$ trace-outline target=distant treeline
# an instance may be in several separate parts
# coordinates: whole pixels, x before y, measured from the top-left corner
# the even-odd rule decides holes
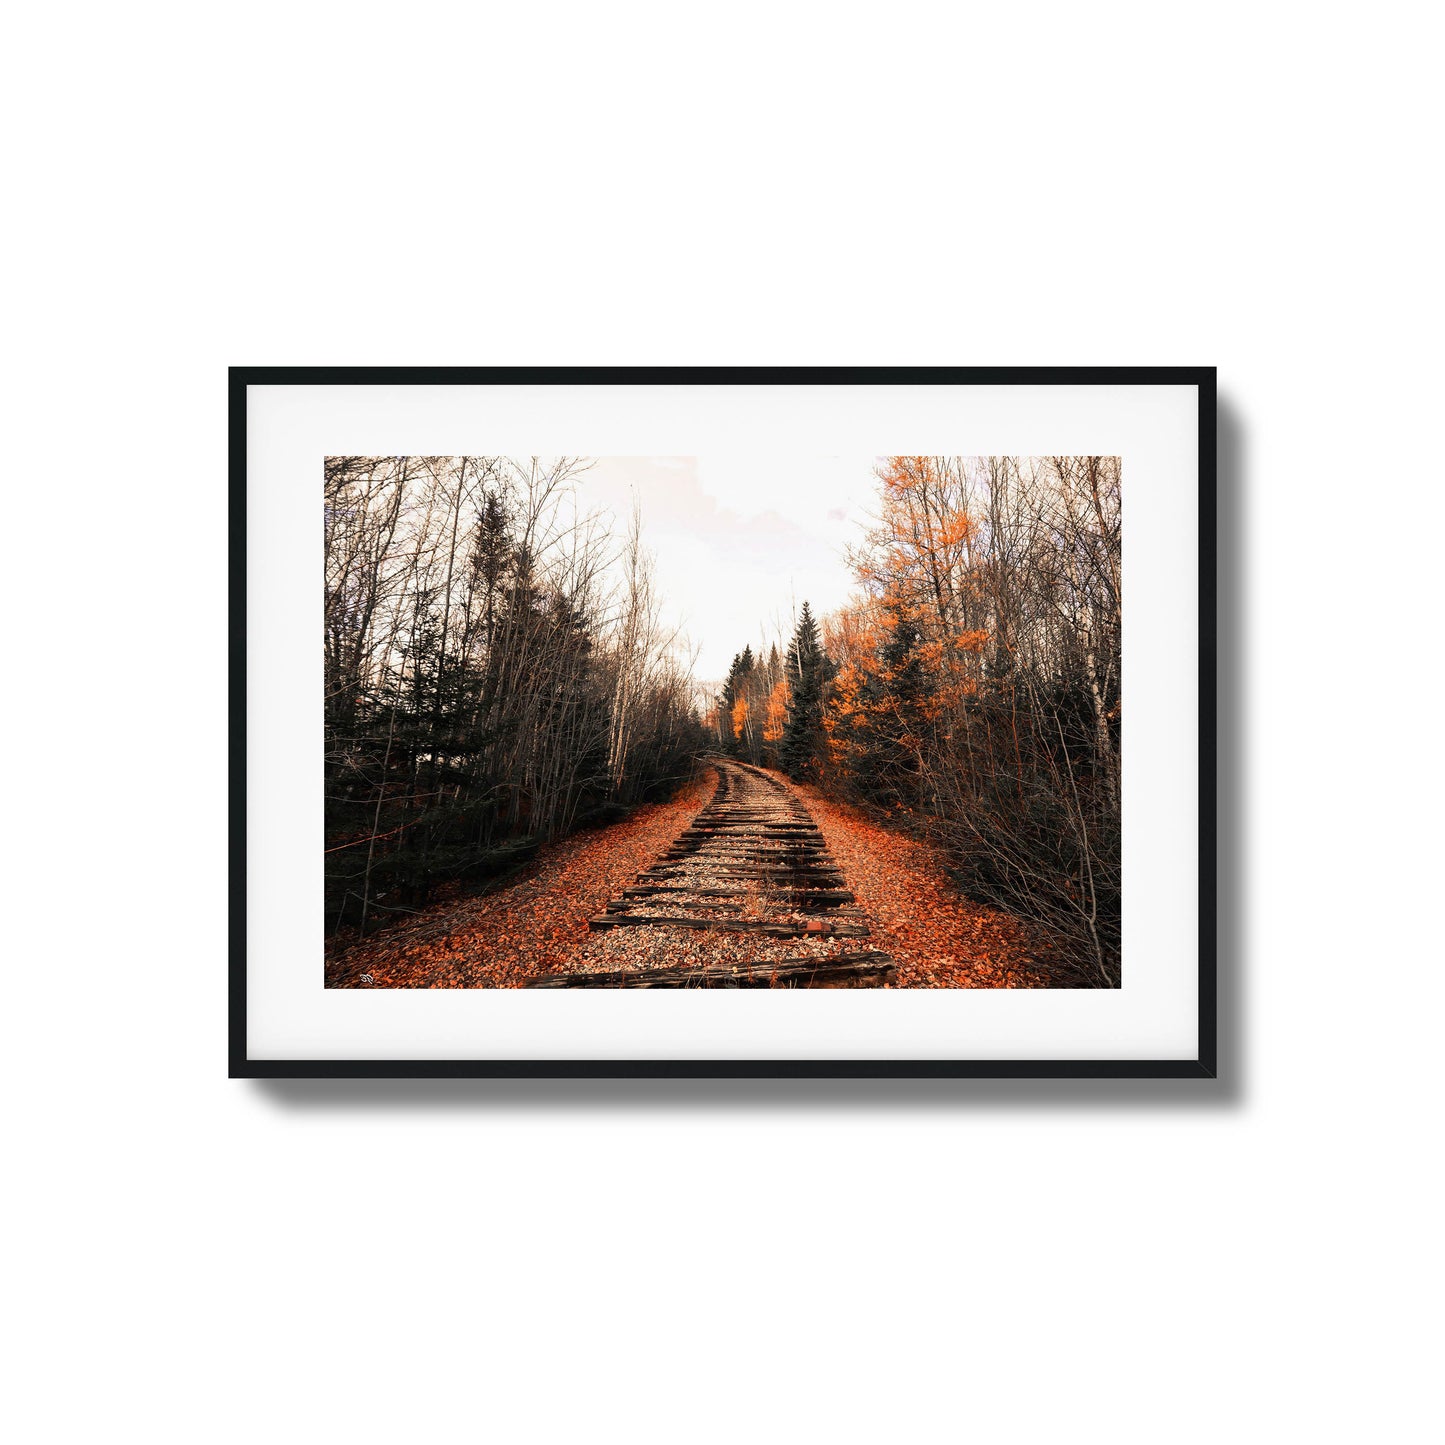
[[[738,653],[706,722],[720,746],[753,762],[768,764],[933,838],[951,855],[963,891],[1048,923],[1073,955],[1079,983],[1116,987],[1120,977],[1121,553],[1119,459],[1110,457],[891,457],[878,467],[878,521],[850,558],[861,592],[854,604],[816,624],[806,604],[786,652]]]
[[[674,638],[661,628],[637,519],[620,545],[599,520],[578,513],[573,483],[586,466],[576,459],[340,457],[325,463],[325,743],[327,928],[360,928],[423,906],[442,882],[483,878],[526,856],[538,843],[675,790],[705,744],[684,671],[673,660]]]

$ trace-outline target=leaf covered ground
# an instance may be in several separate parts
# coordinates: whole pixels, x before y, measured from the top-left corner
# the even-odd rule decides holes
[[[621,823],[546,846],[518,878],[484,896],[436,906],[359,942],[332,940],[327,947],[327,987],[518,987],[537,975],[735,959],[778,959],[861,945],[811,939],[773,940],[655,928],[589,933],[588,922],[656,861],[711,797],[716,775],[710,771],[667,804],[642,807]],[[1037,927],[960,896],[929,845],[881,826],[807,787],[798,788],[873,932],[861,946],[893,955],[901,988],[1022,988],[1051,986],[1047,940]]]
[[[328,942],[326,974],[327,987],[517,987],[538,973],[558,971],[588,939],[587,921],[658,856],[709,798],[714,782],[710,773],[689,784],[668,804],[642,806],[622,822],[546,845],[516,880],[484,896],[430,908],[409,922],[391,926],[359,943]]]
[[[793,785],[802,796],[873,929],[869,944],[894,956],[900,988],[1032,988],[1060,986],[1049,967],[1050,943],[1045,930],[996,908],[966,899],[951,881],[936,850],[924,842],[877,824],[855,809],[829,800],[813,787]]]

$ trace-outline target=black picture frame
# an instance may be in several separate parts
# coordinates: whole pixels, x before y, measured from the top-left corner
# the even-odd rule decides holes
[[[1045,1078],[1110,1079],[1217,1078],[1217,982],[1216,551],[1216,369],[1212,367],[627,367],[242,367],[229,368],[229,1076],[235,1078],[520,1078],[597,1079],[612,1078]],[[251,1059],[247,1050],[247,419],[247,388],[261,386],[701,385],[916,386],[1192,386],[1198,389],[1198,1045],[1195,1059],[669,1060]]]

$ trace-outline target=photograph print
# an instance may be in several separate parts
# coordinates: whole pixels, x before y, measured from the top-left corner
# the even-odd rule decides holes
[[[1121,987],[1121,458],[1113,456],[755,456],[704,457],[332,456],[324,462],[324,929],[328,989],[651,988],[1117,989]]]

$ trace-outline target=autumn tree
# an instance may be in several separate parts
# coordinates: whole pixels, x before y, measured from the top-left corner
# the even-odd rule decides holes
[[[719,699],[719,711],[724,733],[724,749],[733,756],[750,758],[752,734],[760,729],[754,716],[750,692],[756,663],[750,643],[741,652],[734,655]]]
[[[1120,938],[1120,527],[1118,458],[1061,456],[1042,458],[889,457],[878,465],[878,520],[851,557],[861,596],[825,626],[841,668],[825,694],[826,782],[843,795],[924,831],[953,854],[961,881],[972,894],[1045,921],[1074,948],[1081,983],[1118,984]]]
[[[780,756],[780,748],[784,738],[789,714],[789,691],[786,677],[779,675],[769,690],[763,732],[763,742],[770,761]]]

